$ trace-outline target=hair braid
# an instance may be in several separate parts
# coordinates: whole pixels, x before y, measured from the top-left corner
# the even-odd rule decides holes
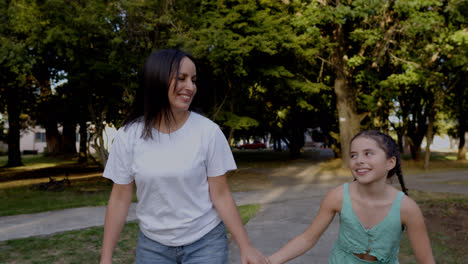
[[[398,163],[398,168],[395,169],[395,173],[397,176],[403,192],[408,196],[408,190],[405,185],[402,172],[401,167],[400,163],[399,165]]]

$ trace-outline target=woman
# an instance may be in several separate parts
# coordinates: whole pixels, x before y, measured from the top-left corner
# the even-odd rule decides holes
[[[179,50],[162,50],[150,55],[143,68],[142,81],[130,114],[114,140],[103,176],[110,179],[114,182],[106,213],[101,259],[101,263],[111,263],[114,249],[124,224],[132,198],[134,181],[138,200],[136,211],[140,229],[136,254],[136,263],[227,263],[228,255],[228,247],[224,223],[229,229],[240,248],[242,263],[268,263],[268,259],[251,245],[238,213],[237,208],[228,187],[225,175],[227,171],[237,169],[226,139],[217,125],[208,119],[188,110],[196,92],[196,68],[191,56]]]

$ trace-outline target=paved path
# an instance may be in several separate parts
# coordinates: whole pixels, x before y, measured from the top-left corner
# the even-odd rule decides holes
[[[256,202],[263,204],[262,208],[258,214],[246,224],[246,229],[253,245],[265,254],[270,255],[280,248],[288,241],[305,230],[310,225],[318,210],[322,197],[328,190],[336,185],[321,184],[307,185],[309,184],[274,188],[269,191],[258,192],[236,193],[233,195],[239,204]],[[328,256],[334,242],[336,241],[338,233],[338,217],[335,217],[329,228],[324,233],[314,248],[310,250],[303,256],[287,263],[305,264],[322,263],[328,263]],[[238,247],[234,241],[230,241],[230,247],[229,264],[240,263],[240,256]]]
[[[284,182],[280,185],[267,190],[234,193],[233,195],[238,205],[253,203],[261,204],[262,208],[256,216],[247,223],[246,228],[253,245],[266,254],[271,254],[292,238],[304,231],[311,222],[317,211],[323,195],[331,188],[340,183],[324,184],[296,184],[286,184]],[[71,230],[104,225],[105,207],[85,207],[34,214],[0,217],[0,241],[31,236],[41,236]],[[468,194],[468,185],[445,184],[449,181],[468,181],[468,171],[454,171],[452,172],[424,174],[407,176],[406,180],[409,189],[417,189],[431,191],[461,193]],[[314,248],[290,263],[326,263],[333,243],[336,239],[338,231],[338,216],[331,225]],[[230,247],[230,263],[240,263],[237,245],[231,240]],[[134,204],[129,213],[128,221],[136,220]],[[311,182],[306,180],[302,182]]]
[[[305,230],[310,224],[316,214],[323,196],[328,190],[338,184],[305,184],[279,187],[267,191],[239,193],[233,195],[240,204],[252,202],[263,204],[261,211],[247,223],[246,228],[253,245],[269,256],[291,239]],[[416,175],[409,175],[405,177],[407,188],[428,191],[468,194],[468,185],[447,184],[447,182],[455,182],[468,181],[468,171],[453,171],[441,173],[427,173]],[[334,220],[315,246],[302,256],[288,263],[298,264],[307,263],[328,263],[328,257],[332,247],[337,238],[339,227],[339,219],[336,215]],[[230,247],[231,252],[229,260],[230,264],[240,263],[239,250],[235,242],[231,240]],[[395,185],[399,186],[399,182],[395,179]]]
[[[460,170],[461,171],[456,171],[433,173],[426,173],[415,175],[409,175],[404,178],[408,186],[407,188],[411,191],[411,189],[434,192],[468,194],[468,171]],[[448,184],[451,182],[453,184]]]

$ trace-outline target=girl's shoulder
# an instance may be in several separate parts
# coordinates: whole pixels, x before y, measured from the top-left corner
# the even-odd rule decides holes
[[[406,220],[413,218],[413,217],[421,215],[421,210],[418,204],[411,198],[406,195],[404,195],[402,199],[400,211],[402,222],[406,222]]]
[[[342,184],[329,190],[325,196],[322,201],[322,206],[325,206],[337,212],[341,212],[342,204],[343,202],[344,184]]]
[[[344,189],[345,184],[341,184],[329,190],[327,194],[328,195],[332,196],[334,198],[338,198],[342,199],[343,195]]]

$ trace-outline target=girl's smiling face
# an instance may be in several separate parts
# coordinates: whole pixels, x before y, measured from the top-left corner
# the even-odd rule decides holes
[[[381,181],[385,182],[388,173],[395,165],[396,158],[392,157],[388,158],[385,152],[377,143],[374,139],[362,136],[361,137],[355,138],[351,144],[349,167],[354,177],[359,183],[366,184],[372,183],[377,181]]]

